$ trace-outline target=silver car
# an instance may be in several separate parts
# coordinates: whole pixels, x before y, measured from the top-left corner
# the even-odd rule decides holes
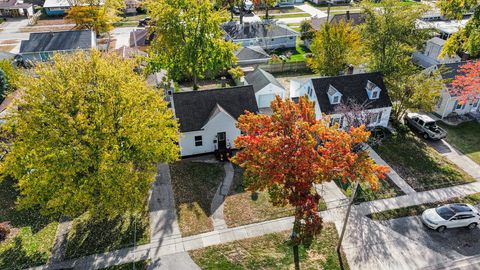
[[[405,119],[406,124],[411,128],[419,132],[425,139],[429,139],[438,140],[445,138],[447,136],[447,132],[443,129],[437,126],[436,121],[427,115],[415,113],[408,113]]]

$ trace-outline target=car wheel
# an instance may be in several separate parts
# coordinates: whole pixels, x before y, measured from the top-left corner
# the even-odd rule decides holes
[[[423,136],[424,139],[428,139],[429,137],[427,133],[424,133]]]
[[[446,227],[447,226],[441,226],[436,229],[436,230],[441,233],[445,231]]]
[[[468,225],[467,228],[471,230],[475,229],[477,227],[477,223],[472,223]]]

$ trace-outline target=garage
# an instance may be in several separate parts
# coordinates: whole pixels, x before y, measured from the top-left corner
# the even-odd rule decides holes
[[[261,108],[270,107],[270,103],[275,99],[275,94],[267,94],[263,95],[259,95],[258,107]]]

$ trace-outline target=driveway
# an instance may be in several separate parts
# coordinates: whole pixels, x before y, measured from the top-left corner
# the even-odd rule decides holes
[[[452,260],[464,259],[466,257],[480,255],[480,229],[469,230],[465,228],[448,229],[442,233],[429,229],[422,224],[420,216],[413,216],[411,217],[406,217],[385,221],[381,221],[380,223],[388,228],[429,248],[439,253],[445,257]]]

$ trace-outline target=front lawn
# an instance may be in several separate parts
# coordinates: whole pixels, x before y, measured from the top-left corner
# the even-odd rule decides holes
[[[410,133],[405,135],[398,135],[387,138],[379,145],[373,146],[374,150],[416,191],[422,191],[468,183],[475,181],[472,177],[459,168],[454,164],[438,153],[419,138]]]
[[[145,206],[145,211],[138,215],[126,214],[111,218],[94,218],[88,212],[73,220],[72,228],[69,233],[67,238],[66,253],[66,258],[75,258],[97,253],[101,253],[115,250],[136,245],[136,246],[148,243],[150,234],[149,227],[149,215]]]
[[[54,243],[56,231],[58,223],[56,218],[47,218],[39,214],[39,211],[33,209],[27,210],[17,210],[15,206],[15,201],[19,193],[13,188],[14,182],[8,178],[0,182],[0,222],[10,221],[13,228],[6,241],[0,242],[0,269],[22,269],[47,263],[49,257]]]
[[[448,133],[447,137],[445,140],[466,155],[471,159],[480,165],[480,124],[476,122],[467,122],[454,127],[446,125],[441,125]]]
[[[231,187],[229,195],[225,198],[224,212],[225,220],[228,227],[233,227],[275,219],[294,215],[294,207],[288,205],[283,207],[279,206],[277,207],[273,206],[269,200],[269,196],[268,191],[254,192],[246,191],[243,174],[243,170],[239,167],[235,166],[234,180]],[[324,202],[320,201],[319,211],[327,210]]]
[[[305,54],[309,53],[310,51],[309,49],[303,46],[303,43],[300,38],[297,38],[296,43],[296,47],[294,48],[278,49],[273,52],[273,54],[275,54],[279,56],[284,55],[286,58],[286,62],[298,62],[305,61]]]
[[[407,207],[388,210],[368,215],[372,220],[388,220],[402,217],[420,215],[424,210],[435,207],[442,204],[453,203],[467,203],[473,205],[480,204],[480,193],[474,193],[476,194],[469,195],[463,198],[454,198],[449,200],[437,202],[411,206]]]
[[[379,180],[378,191],[373,191],[369,183],[360,183],[360,187],[357,193],[355,201],[356,203],[371,201],[381,199],[385,199],[394,197],[404,195],[400,188],[387,176],[385,180]],[[340,181],[334,181],[337,185],[347,197],[351,197],[352,194],[353,184],[348,183],[344,183]]]
[[[287,231],[286,232],[269,234],[262,236],[196,250],[188,252],[197,265],[203,269],[264,269],[294,269],[292,249],[288,242],[291,232]],[[338,240],[338,236],[334,225],[330,223],[326,223],[321,233],[313,242],[309,250],[305,250],[301,245],[300,250],[300,263],[302,269],[340,269],[337,254],[335,249]],[[344,264],[348,263],[343,259]],[[344,268],[348,270],[348,265]]]
[[[180,161],[170,165],[171,178],[179,225],[183,237],[205,232],[212,231],[214,227],[210,218],[211,214],[211,202],[218,187],[223,181],[225,172],[222,164],[218,164],[184,161]]]

